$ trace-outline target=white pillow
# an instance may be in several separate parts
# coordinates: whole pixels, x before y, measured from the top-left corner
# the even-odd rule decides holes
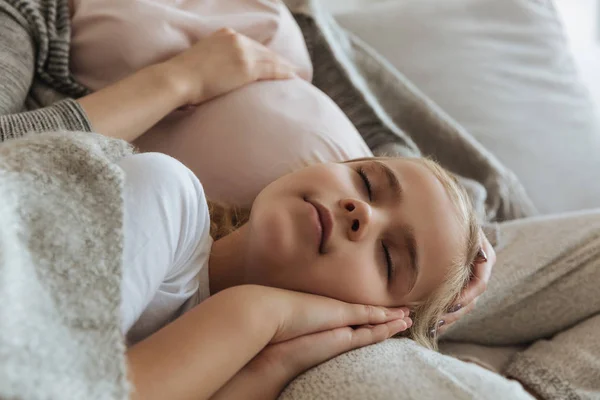
[[[404,0],[382,3],[336,16],[341,25],[371,45],[518,175],[541,214],[588,208],[600,207],[600,123],[589,94],[580,81],[566,43],[562,26],[550,1],[534,0]]]

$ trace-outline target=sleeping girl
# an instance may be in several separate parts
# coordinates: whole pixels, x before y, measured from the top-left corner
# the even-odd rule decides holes
[[[429,348],[435,348],[439,326],[452,322],[446,313],[460,301],[468,312],[491,270],[484,253],[493,256],[493,251],[481,233],[467,196],[451,175],[432,161],[421,159],[367,158],[341,163],[323,163],[296,170],[271,182],[254,198],[248,211],[209,201],[197,176],[177,160],[163,154],[148,153],[131,156],[119,162],[125,173],[124,251],[121,311],[123,332],[130,346],[127,354],[134,399],[235,398],[275,399],[287,383],[305,370],[349,350],[372,344],[399,334],[408,337]],[[133,142],[174,108],[205,103],[257,80],[284,80],[297,77],[297,69],[281,57],[260,44],[227,28],[208,36],[169,60],[142,68],[134,74],[78,100],[97,132]],[[162,141],[175,141],[167,133]]]
[[[275,398],[287,382],[303,371],[342,352],[400,334],[435,349],[436,335],[430,334],[469,281],[474,264],[481,261],[484,240],[465,192],[448,172],[428,159],[368,158],[341,163],[317,164],[281,177],[262,190],[248,211],[207,201],[198,178],[182,164],[169,156],[150,152],[125,158],[119,164],[125,172],[125,240],[122,294],[122,330],[134,344],[129,350],[130,371],[140,398],[187,398],[185,393],[211,393],[205,382],[219,381],[217,397],[229,398],[242,393],[259,393],[258,398]],[[249,355],[254,360],[237,372],[228,384],[227,367]],[[381,309],[354,305],[359,304],[402,308],[380,314]],[[251,379],[246,376],[258,371],[270,378]],[[276,325],[276,330],[264,335],[253,330],[259,325],[258,332]],[[356,317],[356,309],[346,307],[357,307],[367,315]],[[289,368],[290,359],[300,359]],[[318,335],[332,335],[327,340]]]
[[[176,118],[157,124],[169,111],[183,106],[220,103],[224,95],[258,80],[278,80],[272,85],[260,86],[271,93],[272,108],[297,116],[281,128],[264,128],[265,114],[257,115],[254,131],[286,129],[288,135],[305,138],[306,132],[328,130],[338,132],[340,143],[359,135],[338,109],[310,96],[326,96],[299,88],[309,85],[312,67],[301,33],[282,3],[262,0],[254,2],[189,2],[186,14],[161,2],[74,2],[71,66],[76,78],[97,91],[79,100],[97,131],[133,142],[143,150],[173,154],[194,171],[166,155],[150,152],[129,157],[119,163],[125,173],[124,253],[121,312],[123,333],[128,339],[129,374],[138,399],[221,398],[274,399],[290,380],[309,368],[346,351],[377,342],[399,334],[435,349],[438,329],[450,307],[460,301],[465,305],[464,286],[473,286],[479,251],[486,246],[467,196],[451,175],[432,161],[420,159],[364,158],[342,163],[319,163],[252,186],[264,188],[253,194],[247,210],[207,200],[201,180],[210,194],[216,189],[206,174],[228,179],[229,168],[222,161],[238,156],[235,150],[224,156],[215,144],[246,106],[207,111],[191,122]],[[210,35],[220,25],[233,25],[259,38],[264,45],[226,28]],[[260,34],[247,27],[249,8],[264,25]],[[336,159],[349,159],[372,153],[358,145],[354,157],[335,150]],[[124,118],[105,118],[125,107],[130,110]],[[145,17],[133,23],[127,18],[143,8]],[[217,114],[223,117],[210,129],[204,124]],[[281,101],[291,91],[300,104]],[[263,96],[242,100],[259,102],[270,96]],[[252,127],[243,126],[244,134],[253,135]],[[308,126],[312,127],[293,135],[294,129]],[[232,181],[238,191],[246,183]],[[274,86],[289,88],[279,93]],[[192,38],[203,38],[192,46]]]

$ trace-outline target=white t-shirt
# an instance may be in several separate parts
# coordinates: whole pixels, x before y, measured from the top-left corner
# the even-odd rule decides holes
[[[183,312],[209,296],[208,263],[212,240],[209,233],[210,222],[207,203],[202,186],[193,173],[177,160],[162,154],[147,153],[134,155],[121,160],[119,164],[125,173],[124,202],[124,237],[121,315],[122,319],[122,332],[126,334],[129,342],[134,343],[148,336],[176,318]]]

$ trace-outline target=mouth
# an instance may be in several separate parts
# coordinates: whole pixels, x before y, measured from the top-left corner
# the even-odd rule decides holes
[[[316,209],[317,214],[320,233],[319,252],[321,254],[325,254],[328,241],[330,239],[333,227],[333,218],[331,213],[328,208],[324,206],[318,202],[313,200],[305,200],[309,203]]]

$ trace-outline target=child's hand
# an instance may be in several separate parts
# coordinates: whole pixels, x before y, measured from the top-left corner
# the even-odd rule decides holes
[[[184,105],[198,104],[236,89],[249,83],[261,80],[288,79],[294,76],[295,68],[286,60],[261,44],[230,29],[222,29],[196,43],[192,47],[169,60],[163,64],[167,67],[166,73],[174,79],[181,90]]]
[[[319,332],[331,330],[337,328],[344,328],[369,324],[376,325],[406,318],[409,314],[409,309],[405,307],[393,309],[382,307],[356,304],[352,304],[321,296],[274,288],[263,288],[268,292],[269,300],[276,309],[272,311],[280,318],[277,330],[270,343],[278,343],[309,334]]]
[[[229,381],[211,400],[224,399],[267,400],[276,399],[288,383],[296,377],[307,370],[341,354],[358,348],[377,343],[389,338],[398,333],[410,328],[412,321],[408,316],[378,325],[364,325],[354,329],[350,327],[343,327],[307,335],[268,346],[262,351]]]
[[[347,327],[337,328],[303,336],[283,342],[267,346],[253,361],[259,368],[263,368],[273,374],[279,374],[279,381],[284,383],[284,386],[296,377],[307,370],[343,353],[369,345],[378,343],[406,330],[412,326],[412,321],[407,315],[403,318],[375,325],[363,325],[356,328]]]

